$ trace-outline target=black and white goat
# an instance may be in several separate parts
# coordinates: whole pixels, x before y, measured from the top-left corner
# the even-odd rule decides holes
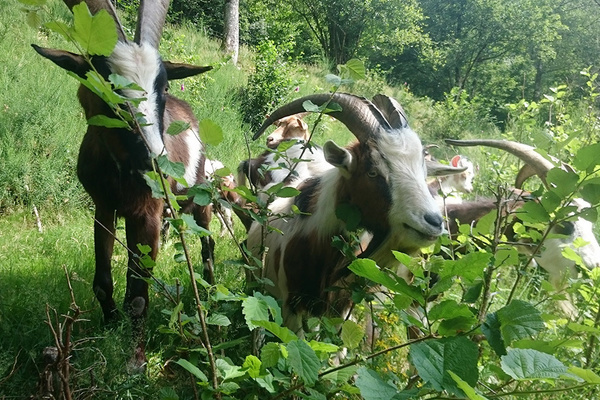
[[[263,232],[263,226],[253,222],[248,235],[248,247],[256,256],[268,247],[263,267],[265,276],[275,284],[267,289],[283,303],[283,312],[286,325],[293,330],[300,330],[303,314],[321,315],[326,313],[345,316],[350,309],[351,301],[348,291],[326,291],[331,286],[343,287],[354,278],[347,267],[351,261],[331,245],[332,237],[346,234],[346,223],[337,217],[336,210],[341,206],[351,207],[360,214],[359,226],[372,234],[369,246],[357,256],[373,258],[380,266],[397,265],[391,250],[412,253],[436,240],[443,232],[443,221],[439,208],[428,190],[425,179],[427,172],[422,146],[418,136],[409,128],[405,114],[396,100],[380,95],[375,97],[374,102],[351,95],[338,93],[333,95],[326,94],[306,96],[276,110],[255,135],[255,139],[275,120],[304,111],[303,103],[309,99],[316,104],[323,104],[329,100],[340,105],[342,110],[328,114],[344,123],[359,141],[344,148],[331,141],[326,142],[322,148],[326,162],[321,171],[291,182],[301,193],[294,198],[279,198],[270,205],[272,213],[289,215],[295,206],[303,213],[291,219],[275,218],[268,223],[273,229]],[[267,240],[262,242],[264,232]]]
[[[566,278],[577,276],[576,263],[566,258],[561,254],[564,248],[569,247],[581,258],[583,265],[589,269],[600,267],[600,247],[593,231],[593,224],[580,216],[572,220],[563,222],[551,228],[551,233],[555,234],[546,239],[541,250],[534,258],[535,262],[549,273],[549,281],[558,289],[564,288]],[[533,175],[537,175],[547,187],[546,176],[549,170],[555,167],[553,163],[547,160],[538,153],[531,146],[520,143],[500,140],[481,139],[479,140],[446,140],[450,144],[460,146],[485,146],[497,148],[509,152],[519,158],[526,163],[517,176],[515,185],[518,192],[527,178]],[[490,199],[481,199],[476,201],[459,204],[450,204],[446,207],[449,220],[449,232],[456,232],[457,227],[455,221],[461,224],[470,224],[497,207],[497,202]],[[570,300],[565,300],[558,303],[568,317],[576,317],[577,311]],[[516,212],[518,218],[518,207],[523,204],[523,200],[519,194],[515,198],[507,199],[510,212]],[[576,198],[570,201],[570,205],[575,207],[577,214],[591,206],[585,200]],[[581,238],[586,244],[582,246],[574,246],[576,238]]]
[[[145,91],[123,90],[120,94],[128,98],[147,98],[132,110],[145,114],[146,124],[138,129],[109,128],[89,125],[80,148],[77,167],[78,178],[95,203],[94,233],[96,268],[93,287],[106,321],[114,319],[118,313],[113,297],[113,282],[111,272],[111,260],[115,237],[115,217],[124,217],[129,254],[126,292],[123,306],[133,322],[137,345],[134,361],[140,367],[145,361],[143,332],[148,303],[148,279],[150,270],[140,265],[140,244],[150,246],[150,258],[156,259],[164,200],[153,198],[143,174],[152,169],[153,157],[165,153],[171,161],[185,164],[185,181],[191,185],[205,181],[204,147],[198,136],[198,123],[189,105],[167,93],[168,80],[196,75],[212,68],[163,62],[157,50],[170,0],[141,1],[134,41],[128,41],[110,0],[85,0],[93,15],[101,10],[107,10],[116,22],[118,41],[111,55],[107,57],[91,56],[93,67],[107,79],[110,74],[118,74],[140,86]],[[91,67],[83,56],[60,50],[46,49],[33,45],[36,51],[59,66],[84,78]],[[81,84],[78,97],[88,119],[98,115],[114,116],[113,110],[102,100]],[[211,217],[210,207],[199,207],[189,200],[183,206],[183,211],[192,212],[199,225],[207,228]],[[214,242],[210,236],[202,238],[202,253],[207,279],[212,280],[212,258]],[[165,131],[173,121],[184,121],[190,124],[190,128],[176,136],[167,135]],[[170,180],[171,189],[177,194],[185,193],[186,188]],[[64,0],[71,10],[80,0]]]

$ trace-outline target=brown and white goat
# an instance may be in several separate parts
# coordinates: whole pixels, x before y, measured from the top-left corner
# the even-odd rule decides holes
[[[442,234],[443,222],[439,208],[429,192],[425,180],[427,171],[421,143],[416,133],[410,129],[401,106],[393,99],[381,95],[375,96],[379,107],[369,100],[348,94],[335,93],[307,96],[282,107],[274,112],[255,135],[255,139],[275,120],[304,111],[302,103],[309,100],[319,105],[329,101],[339,104],[343,109],[329,114],[343,123],[359,140],[345,148],[329,141],[323,145],[324,157],[328,164],[311,176],[296,180],[291,184],[301,192],[294,198],[278,198],[269,207],[274,214],[290,215],[296,207],[302,213],[293,218],[272,218],[268,232],[263,232],[264,227],[255,222],[251,227],[248,236],[248,248],[257,256],[268,247],[263,267],[265,276],[275,284],[267,289],[283,303],[283,314],[286,325],[293,330],[300,331],[303,314],[321,315],[326,314],[343,315],[348,313],[351,303],[349,291],[327,291],[331,287],[344,287],[354,278],[347,268],[350,260],[331,245],[332,237],[347,234],[345,222],[338,218],[336,211],[342,206],[354,209],[360,216],[359,227],[373,235],[369,245],[359,256],[372,258],[381,266],[396,265],[392,250],[410,253],[430,244]]]
[[[271,184],[281,182],[288,177],[297,176],[303,172],[299,170],[305,167],[307,161],[314,159],[311,155],[313,154],[312,146],[305,151],[300,144],[307,144],[310,137],[308,126],[301,118],[305,113],[296,115],[288,116],[274,122],[273,123],[277,128],[267,137],[266,142],[268,149],[257,157],[241,161],[238,167],[238,180],[239,185],[246,185],[248,181],[251,186],[259,189],[263,189]],[[299,142],[291,150],[287,151],[287,156],[283,158],[275,151],[282,142],[293,141]],[[292,165],[290,161],[300,156],[301,153],[305,161],[294,171],[293,175],[289,173]],[[320,157],[323,152],[318,152],[315,157]]]
[[[149,255],[154,261],[158,252],[163,200],[154,198],[143,174],[153,168],[153,157],[165,153],[171,161],[184,163],[186,182],[191,185],[204,181],[204,147],[198,136],[198,123],[189,105],[167,93],[168,80],[192,76],[206,71],[212,68],[163,62],[158,51],[162,28],[170,0],[141,1],[135,38],[133,42],[127,39],[110,0],[85,0],[92,14],[106,9],[116,22],[118,41],[111,55],[107,57],[92,56],[91,61],[95,69],[107,79],[109,74],[118,74],[140,86],[145,91],[123,90],[120,95],[129,98],[147,98],[132,110],[145,114],[146,124],[140,128],[111,128],[89,125],[81,145],[77,165],[77,176],[95,204],[94,234],[96,267],[93,288],[107,322],[116,318],[118,313],[113,297],[113,282],[111,272],[111,260],[115,237],[115,217],[125,217],[126,238],[129,255],[124,309],[132,320],[137,343],[134,363],[141,367],[145,361],[144,346],[144,323],[148,305],[148,279],[151,270],[140,265],[140,244],[151,247]],[[60,50],[46,49],[33,45],[36,51],[59,66],[84,78],[91,67],[83,56]],[[100,115],[114,117],[113,110],[102,100],[81,84],[77,94],[87,119]],[[210,207],[198,207],[188,200],[183,206],[183,211],[192,212],[199,225],[207,228],[211,217]],[[212,259],[214,240],[210,236],[202,238],[202,253],[207,279],[212,280]],[[190,128],[174,137],[164,132],[174,120],[190,123]],[[186,187],[169,180],[173,193],[185,193]],[[70,9],[81,1],[75,0],[64,0]]]
[[[547,271],[549,275],[549,281],[559,290],[565,288],[565,279],[569,277],[575,277],[577,273],[575,262],[566,258],[562,254],[563,249],[569,247],[581,257],[583,265],[589,269],[600,267],[600,246],[594,234],[593,223],[579,216],[573,219],[565,221],[551,228],[550,233],[555,234],[546,239],[541,250],[534,258],[535,263]],[[518,157],[526,163],[516,178],[517,196],[508,199],[504,202],[508,208],[507,212],[516,212],[518,218],[518,209],[523,203],[523,199],[519,192],[525,180],[530,176],[537,175],[547,187],[546,174],[556,166],[535,151],[533,147],[524,144],[501,140],[482,139],[478,140],[445,140],[450,144],[460,146],[487,146],[497,148],[508,152]],[[446,207],[449,220],[449,226],[448,230],[452,233],[457,231],[456,220],[460,224],[470,224],[498,207],[496,201],[489,199],[480,199],[473,202],[466,202],[462,204],[450,204]],[[573,318],[577,315],[577,311],[570,300],[560,301],[559,305],[568,316]],[[582,199],[576,198],[570,201],[569,205],[574,207],[577,214],[592,206]],[[582,246],[574,246],[576,238],[581,238],[586,244]]]

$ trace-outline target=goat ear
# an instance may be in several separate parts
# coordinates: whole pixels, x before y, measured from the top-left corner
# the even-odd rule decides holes
[[[455,167],[448,165],[443,164],[436,161],[426,159],[425,161],[427,170],[427,176],[432,177],[439,177],[452,175],[461,173],[467,169],[467,167]]]
[[[180,63],[173,63],[168,61],[164,61],[164,63],[167,73],[168,80],[182,79],[188,77],[194,76],[211,70],[214,68],[211,66],[197,66],[188,64]]]
[[[328,162],[340,170],[345,177],[349,177],[353,171],[355,166],[354,159],[351,153],[346,149],[337,145],[333,141],[329,140],[323,146],[323,150],[326,161]]]
[[[458,164],[461,158],[461,156],[459,155],[455,155],[451,160],[451,165],[454,167],[458,167]]]
[[[74,73],[81,77],[85,77],[85,75],[90,69],[90,67],[83,56],[77,54],[62,50],[43,48],[33,44],[31,45],[37,53],[53,62],[60,67],[66,70]]]

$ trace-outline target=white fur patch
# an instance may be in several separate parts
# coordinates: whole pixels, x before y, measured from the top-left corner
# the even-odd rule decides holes
[[[145,43],[141,44],[118,42],[113,52],[107,61],[112,72],[122,76],[138,85],[145,90],[143,93],[133,90],[123,90],[123,95],[127,97],[134,98],[145,97],[146,99],[137,107],[137,111],[143,113],[148,124],[152,124],[142,127],[142,133],[151,153],[156,155],[165,153],[164,145],[158,123],[161,117],[158,113],[156,103],[158,94],[155,92],[154,87],[155,80],[160,70],[160,57],[158,51],[151,46]]]

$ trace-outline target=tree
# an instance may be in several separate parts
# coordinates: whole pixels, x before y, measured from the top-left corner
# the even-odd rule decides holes
[[[239,52],[239,0],[228,0],[225,6],[224,31],[224,36],[222,46],[226,54],[231,55],[232,62],[236,66]]]

